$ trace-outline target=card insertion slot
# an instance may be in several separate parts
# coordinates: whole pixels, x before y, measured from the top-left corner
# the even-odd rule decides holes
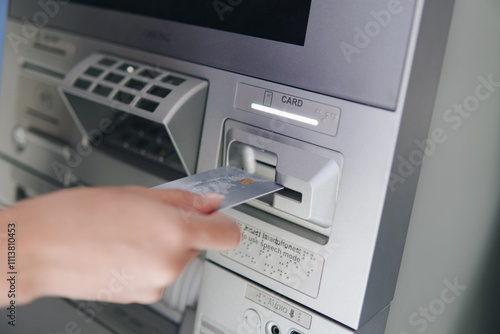
[[[225,164],[237,167],[275,182],[285,188],[281,191],[252,202],[251,205],[314,230],[329,229],[332,225],[343,158],[341,154],[324,148],[250,126],[231,120],[227,120],[225,126]]]

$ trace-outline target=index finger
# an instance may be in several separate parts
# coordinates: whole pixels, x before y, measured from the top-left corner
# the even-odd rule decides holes
[[[181,208],[187,211],[194,211],[205,214],[213,212],[218,206],[222,200],[223,196],[213,193],[208,193],[198,194],[178,189],[157,189],[139,188],[135,190],[155,199],[159,200],[165,204]]]

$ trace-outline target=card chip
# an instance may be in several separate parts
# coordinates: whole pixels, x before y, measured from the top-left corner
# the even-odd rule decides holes
[[[237,182],[241,183],[239,184],[248,185],[253,183],[256,182],[248,178],[244,179],[243,179]]]

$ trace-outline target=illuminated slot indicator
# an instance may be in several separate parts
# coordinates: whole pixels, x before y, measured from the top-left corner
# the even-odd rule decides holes
[[[252,103],[251,108],[266,113],[278,116],[297,121],[303,123],[308,124],[313,126],[317,126],[320,122],[318,120],[298,115],[287,112],[273,108],[254,103]]]

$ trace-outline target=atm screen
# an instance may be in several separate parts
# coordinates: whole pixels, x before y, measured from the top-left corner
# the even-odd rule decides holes
[[[305,42],[308,21],[311,4],[311,0],[186,0],[181,1],[171,0],[154,1],[150,0],[123,0],[118,2],[113,0],[73,0],[74,3],[101,7],[140,15],[174,21],[219,30],[303,46]]]

